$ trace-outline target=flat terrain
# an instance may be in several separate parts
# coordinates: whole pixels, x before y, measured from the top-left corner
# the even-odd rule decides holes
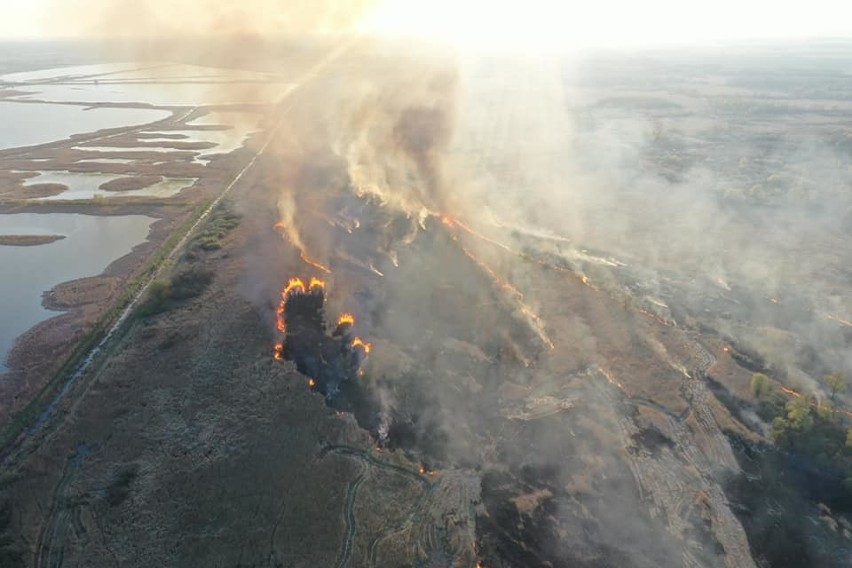
[[[99,213],[142,211],[160,217],[151,240],[120,262],[122,271],[57,287],[46,303],[92,318],[110,305],[123,284],[200,204],[230,186],[227,199],[211,211],[96,361],[34,427],[4,452],[0,483],[5,512],[0,551],[27,566],[215,566],[692,567],[843,566],[852,553],[852,530],[845,494],[801,447],[775,445],[769,412],[809,392],[822,392],[821,373],[843,364],[850,342],[843,270],[849,198],[834,185],[821,194],[807,180],[818,171],[841,184],[843,169],[817,168],[789,149],[802,143],[765,99],[792,91],[790,85],[742,83],[762,60],[712,60],[697,72],[672,60],[598,60],[570,71],[555,61],[458,60],[450,54],[388,55],[389,50],[361,44],[333,59],[272,111],[252,144],[199,170],[186,156],[155,168],[156,152],[142,153],[138,175],[198,176],[199,181],[170,202],[98,203]],[[327,397],[290,361],[277,359],[275,343],[289,338],[275,327],[283,289],[291,277],[323,279],[328,333],[339,314],[352,313],[354,331],[372,344],[358,374]],[[835,113],[849,96],[829,80],[779,110],[806,114],[809,133],[822,140],[849,128]],[[805,405],[827,437],[845,434],[847,396],[838,394],[835,414]],[[85,150],[46,148],[37,155],[64,169]],[[77,210],[94,204],[25,204],[15,200],[5,210]],[[754,371],[765,372],[773,398],[759,398],[750,382]],[[783,181],[762,160],[790,155]],[[117,132],[114,142],[133,149],[146,137]],[[189,117],[177,113],[157,130],[183,130]],[[58,340],[59,328],[45,326],[32,341]],[[9,181],[9,200],[24,192],[23,177]],[[771,152],[744,155],[774,135]],[[27,157],[7,155],[9,171]],[[825,205],[803,211],[799,198]],[[794,266],[832,268],[799,273]]]

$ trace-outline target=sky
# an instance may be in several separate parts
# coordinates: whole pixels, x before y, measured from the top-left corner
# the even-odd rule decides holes
[[[443,39],[463,45],[513,49],[568,48],[579,46],[611,46],[700,44],[755,39],[852,36],[852,4],[834,0],[810,0],[806,3],[774,0],[584,0],[473,0],[391,0],[375,12],[366,26],[387,33],[414,34]]]
[[[378,5],[358,27],[363,31],[389,35],[416,36],[474,48],[515,50],[566,49],[581,46],[642,46],[703,44],[738,40],[852,36],[852,4],[834,0],[810,0],[806,2],[789,2],[774,0],[645,0],[639,2],[631,0],[378,0]],[[44,25],[52,11],[63,0],[0,0],[0,36],[4,39],[40,38],[46,36]],[[66,35],[79,35],[79,31],[69,27]],[[287,0],[273,4],[286,7]]]

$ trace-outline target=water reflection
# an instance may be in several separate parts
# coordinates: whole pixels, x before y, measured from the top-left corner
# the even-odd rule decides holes
[[[78,214],[52,214],[20,213],[0,216],[0,234],[62,234],[67,238],[48,244],[30,247],[0,246],[0,300],[0,371],[5,370],[6,358],[17,337],[34,325],[56,314],[43,308],[41,304],[42,293],[62,282],[99,274],[112,262],[131,251],[134,246],[144,241],[155,218],[140,215],[118,216],[98,216]]]
[[[3,126],[0,130],[0,150],[12,148],[38,145],[65,139],[75,134],[94,132],[99,130],[140,125],[168,118],[172,114],[165,110],[122,108],[86,108],[81,106],[54,104],[34,104],[4,101],[0,105],[0,122]]]

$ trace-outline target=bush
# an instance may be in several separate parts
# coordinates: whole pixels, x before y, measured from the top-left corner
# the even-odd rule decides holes
[[[191,268],[180,273],[174,276],[170,284],[171,294],[171,298],[177,300],[183,300],[199,296],[210,284],[213,279],[213,275],[212,271],[196,268]]]
[[[231,206],[226,203],[222,203],[212,214],[197,237],[195,237],[188,253],[192,254],[198,250],[210,251],[220,249],[221,245],[220,241],[234,228],[240,223],[240,216],[231,210]]]
[[[213,272],[196,267],[192,267],[177,274],[169,281],[160,280],[153,282],[149,288],[146,299],[139,309],[139,315],[144,316],[150,316],[167,311],[182,301],[196,297],[203,293],[213,280]]]
[[[169,306],[169,302],[171,298],[171,285],[169,281],[159,280],[154,282],[149,286],[146,298],[139,310],[140,315],[147,316],[156,314],[167,310]]]
[[[767,375],[758,372],[753,374],[751,379],[750,388],[753,396],[758,399],[762,398],[771,391],[771,385]]]

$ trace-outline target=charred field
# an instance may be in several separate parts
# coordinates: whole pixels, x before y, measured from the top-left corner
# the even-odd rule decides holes
[[[268,113],[253,165],[237,182],[224,207],[202,225],[163,284],[140,306],[98,367],[74,386],[47,427],[24,440],[2,465],[0,489],[7,516],[0,547],[21,565],[248,566],[660,567],[845,566],[852,553],[849,489],[841,472],[849,451],[839,440],[849,426],[846,393],[828,394],[822,376],[833,370],[850,373],[846,258],[850,201],[842,190],[818,192],[823,178],[846,184],[845,170],[826,169],[852,131],[836,114],[851,94],[833,93],[836,108],[817,107],[786,84],[748,82],[767,54],[733,60],[706,54],[708,71],[693,72],[668,59],[596,60],[579,66],[561,61],[471,60],[450,53],[398,52],[377,44],[359,44],[331,59],[314,79]],[[785,417],[787,402],[817,395],[804,409],[831,456],[819,456],[797,432],[773,435],[774,418]],[[798,112],[800,130],[783,128],[792,107]],[[752,385],[755,372],[767,376],[762,395]]]

